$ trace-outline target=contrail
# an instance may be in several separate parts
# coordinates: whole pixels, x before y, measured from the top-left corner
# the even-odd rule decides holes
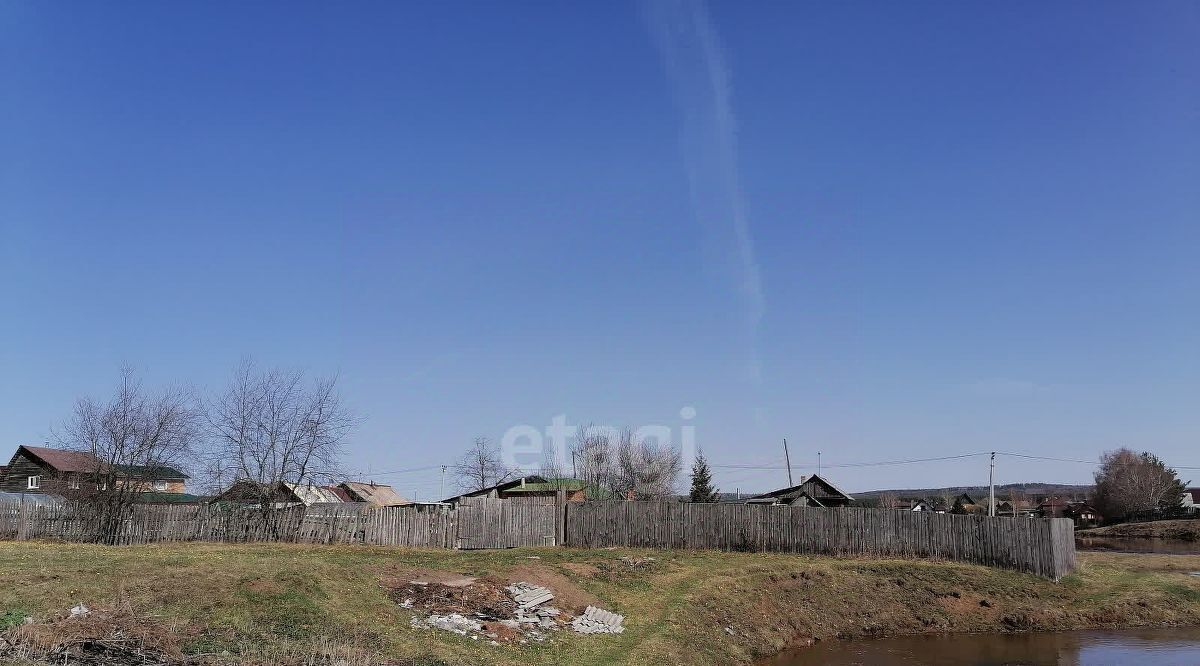
[[[730,235],[735,252],[732,261],[745,311],[749,374],[756,383],[762,378],[757,347],[757,332],[766,308],[761,276],[741,189],[737,161],[736,124],[732,108],[732,88],[720,41],[703,3],[683,0],[647,0],[644,4],[644,14],[658,45],[667,74],[683,116],[682,145],[695,215],[719,248],[730,247],[724,240]]]

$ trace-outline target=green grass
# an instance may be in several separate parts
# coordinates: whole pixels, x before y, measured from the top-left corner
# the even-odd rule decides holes
[[[743,663],[806,639],[928,632],[1200,624],[1200,580],[1186,573],[1200,569],[1200,557],[1081,554],[1082,568],[1058,584],[1026,574],[944,562],[850,559],[774,554],[613,550],[527,549],[470,552],[319,546],[191,544],[126,547],[2,542],[0,546],[0,625],[20,623],[28,613],[45,622],[81,601],[94,608],[127,607],[168,627],[185,653],[229,651],[253,663],[265,646],[306,644],[322,640],[375,653],[388,660],[459,664]],[[506,576],[514,570],[534,570],[562,577],[612,610],[626,615],[627,632],[616,636],[583,636],[561,631],[545,644],[492,646],[448,633],[411,629],[411,613],[390,600],[381,582],[391,571],[430,569],[481,576]],[[621,555],[657,557],[648,569],[630,569],[618,560]]]
[[[5,630],[20,625],[29,614],[24,608],[9,608],[0,613],[0,631]]]

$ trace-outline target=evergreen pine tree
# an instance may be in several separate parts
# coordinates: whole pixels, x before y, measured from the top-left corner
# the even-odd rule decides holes
[[[703,454],[701,452],[693,463],[690,496],[690,502],[707,503],[714,503],[718,501],[719,492],[712,485],[711,471]]]

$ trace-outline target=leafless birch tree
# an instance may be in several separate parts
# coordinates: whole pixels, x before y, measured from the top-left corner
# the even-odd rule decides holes
[[[342,449],[358,420],[345,408],[336,389],[337,376],[310,378],[303,372],[274,369],[260,369],[248,360],[239,367],[225,390],[212,396],[207,402],[206,415],[212,438],[209,464],[221,467],[224,476],[243,482],[265,512],[270,509],[280,484],[316,483],[336,476]]]
[[[478,437],[457,462],[453,469],[458,487],[465,492],[472,492],[491,487],[511,478],[516,472],[504,466],[500,448],[485,437]]]
[[[98,510],[96,527],[101,540],[115,537],[128,509],[142,493],[152,490],[151,484],[166,467],[182,470],[190,468],[196,445],[202,435],[200,421],[193,397],[185,390],[175,386],[154,394],[146,391],[131,368],[121,370],[121,379],[112,397],[104,403],[86,396],[77,400],[73,412],[56,435],[61,448],[90,455],[94,460],[95,469],[62,481],[69,495]]]

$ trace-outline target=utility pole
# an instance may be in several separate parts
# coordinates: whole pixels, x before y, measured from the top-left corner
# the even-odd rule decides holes
[[[788,451],[787,441],[785,437],[783,440],[783,445],[785,453],[785,459],[787,467],[788,475],[788,484],[790,488],[793,485],[792,474],[792,469],[790,463],[790,457]]]
[[[439,494],[439,500],[444,497],[444,486],[445,474],[447,467],[446,465],[441,465],[441,482]]]
[[[990,457],[989,482],[989,509],[988,516],[995,517],[995,496],[994,479],[995,457],[995,452],[991,452]]]

